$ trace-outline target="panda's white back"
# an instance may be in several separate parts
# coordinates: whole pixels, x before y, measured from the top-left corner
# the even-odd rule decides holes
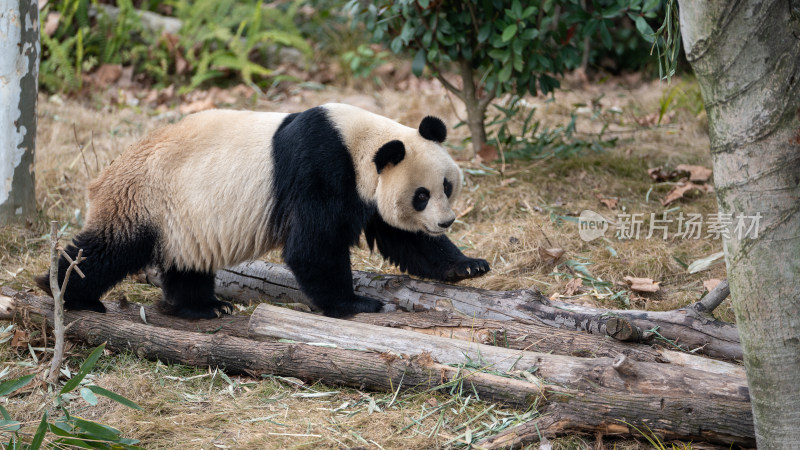
[[[272,185],[272,138],[287,114],[222,110],[211,110],[189,116],[176,124],[166,127],[125,151],[90,187],[91,212],[90,222],[94,219],[101,223],[110,216],[108,201],[130,201],[130,206],[114,206],[113,210],[149,217],[161,232],[159,250],[165,264],[176,268],[209,271],[259,256],[272,248],[267,227]],[[116,217],[115,221],[135,221],[134,217]]]

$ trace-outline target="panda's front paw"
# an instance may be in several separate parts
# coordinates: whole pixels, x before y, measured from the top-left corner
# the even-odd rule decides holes
[[[473,258],[465,258],[458,261],[444,273],[444,281],[459,281],[468,278],[473,278],[481,276],[490,271],[489,263],[486,260]]]
[[[381,301],[366,297],[356,295],[352,300],[338,304],[323,311],[325,316],[338,318],[350,316],[359,313],[376,313],[380,311],[384,305]]]
[[[227,314],[233,314],[234,308],[231,303],[214,299],[215,300],[191,304],[178,306],[162,300],[159,306],[162,312],[166,314],[189,319],[212,319],[220,317]]]

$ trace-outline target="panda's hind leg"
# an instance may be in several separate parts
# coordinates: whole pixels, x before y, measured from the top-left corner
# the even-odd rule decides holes
[[[87,310],[99,312],[106,312],[100,297],[118,283],[126,276],[143,269],[151,260],[156,240],[156,232],[150,227],[142,225],[121,231],[110,226],[85,229],[81,231],[65,249],[65,253],[75,260],[81,248],[84,259],[77,266],[86,277],[80,277],[76,270],[72,272],[64,296],[64,305],[66,310]],[[52,296],[48,271],[44,274],[36,277],[35,281],[40,288]],[[62,256],[59,260],[58,275],[58,283],[62,286],[70,262]]]
[[[218,300],[214,294],[214,272],[205,272],[173,269],[163,270],[162,281],[163,298],[159,306],[164,313],[175,316],[193,319],[216,318],[233,312],[233,307],[230,303]]]

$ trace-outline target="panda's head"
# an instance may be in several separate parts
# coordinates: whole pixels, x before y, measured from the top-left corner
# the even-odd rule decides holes
[[[413,232],[420,231],[434,236],[443,234],[456,218],[452,205],[460,192],[461,186],[461,171],[442,145],[446,137],[447,131],[443,122],[437,118],[429,116],[423,119],[415,133],[406,136],[401,140],[393,140],[386,143],[376,152],[373,159],[378,175],[378,183],[376,193],[378,211],[385,222],[397,228]]]

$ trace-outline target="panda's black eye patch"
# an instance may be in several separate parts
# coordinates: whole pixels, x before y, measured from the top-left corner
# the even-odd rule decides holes
[[[417,211],[423,211],[426,207],[430,198],[430,194],[429,190],[423,187],[416,188],[412,202],[413,207]]]
[[[453,186],[451,182],[445,178],[443,184],[444,192],[446,196],[446,197],[450,198],[452,194]]]

